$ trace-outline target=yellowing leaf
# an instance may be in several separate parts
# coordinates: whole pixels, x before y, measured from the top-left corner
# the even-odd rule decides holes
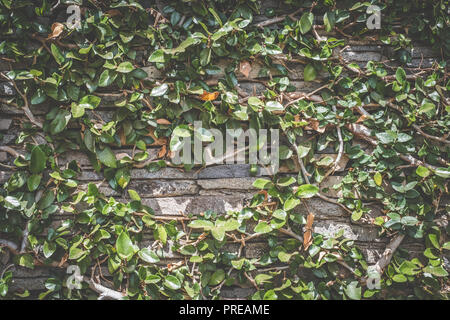
[[[206,91],[204,91],[202,95],[200,97],[201,100],[206,101],[212,101],[216,99],[218,97],[219,93],[220,92],[215,91],[215,92],[210,93]]]
[[[376,174],[375,172],[374,179],[374,180],[377,186],[381,186],[382,182],[382,176],[378,171]]]

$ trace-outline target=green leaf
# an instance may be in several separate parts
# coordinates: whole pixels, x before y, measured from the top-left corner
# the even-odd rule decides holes
[[[43,195],[39,201],[38,204],[38,208],[41,210],[43,210],[49,207],[53,202],[55,198],[55,195],[53,191],[51,190],[47,190]]]
[[[223,269],[217,269],[212,275],[210,279],[208,284],[212,286],[215,286],[220,284],[225,278],[225,273]]]
[[[71,106],[71,111],[73,118],[77,118],[82,117],[85,113],[85,108],[76,103],[72,103]]]
[[[310,198],[317,194],[319,192],[319,188],[316,186],[310,184],[306,184],[298,187],[296,194],[296,196],[300,197],[301,198]]]
[[[113,83],[117,76],[117,73],[107,69],[105,69],[101,74],[98,82],[98,86],[103,87],[105,87],[110,85]]]
[[[141,199],[137,192],[135,190],[129,189],[128,188],[128,193],[131,199],[136,201],[140,201]]]
[[[284,110],[284,108],[282,104],[277,101],[268,101],[265,106],[265,110],[266,110],[270,112],[276,111],[280,111]]]
[[[299,24],[300,32],[303,34],[307,33],[311,28],[313,24],[314,17],[313,13],[309,12],[305,12],[301,17],[299,21]]]
[[[361,287],[358,287],[358,281],[353,281],[349,284],[348,284],[344,290],[345,293],[350,299],[355,300],[360,300],[361,298]]]
[[[45,153],[43,152],[39,146],[34,146],[31,152],[30,169],[31,172],[35,174],[41,173],[45,168],[46,166],[47,157]]]
[[[150,55],[150,56],[148,60],[149,62],[158,63],[163,63],[165,62],[164,55],[164,51],[160,49],[155,51]]]
[[[181,284],[178,278],[172,275],[168,275],[165,279],[164,284],[167,288],[174,290],[177,290],[181,288]]]
[[[284,187],[294,184],[296,181],[297,180],[293,177],[285,177],[278,179],[277,184],[278,185]]]
[[[272,215],[273,217],[281,220],[285,220],[287,218],[287,214],[284,210],[278,209],[276,210],[272,213]]]
[[[84,108],[91,109],[95,109],[100,103],[101,102],[101,98],[97,96],[93,95],[86,95],[80,100],[78,104]]]
[[[334,159],[330,156],[327,156],[323,157],[318,163],[317,161],[317,166],[322,167],[327,167],[331,165],[334,161]]]
[[[392,277],[392,280],[398,283],[402,283],[407,281],[406,275],[405,277],[403,274],[397,274]]]
[[[378,133],[376,133],[376,137],[379,139],[382,144],[389,144],[393,142],[397,138],[397,134],[394,132],[387,130],[389,131]]]
[[[311,149],[310,147],[306,147],[306,146],[301,145],[297,147],[298,153],[298,157],[301,159],[305,157],[309,152]]]
[[[160,261],[159,257],[156,254],[156,253],[148,248],[142,248],[138,253],[139,257],[144,261],[150,263],[156,263]]]
[[[167,232],[164,226],[162,225],[158,225],[156,230],[155,231],[155,238],[159,240],[164,244],[166,244],[167,240]]]
[[[125,231],[122,231],[116,241],[116,249],[119,256],[122,259],[130,260],[133,256],[135,252],[134,251],[134,247],[132,242],[128,235]]]
[[[308,64],[304,69],[304,80],[307,81],[312,81],[316,79],[317,74],[315,69],[313,65],[312,64]]]
[[[223,240],[225,236],[225,227],[223,226],[217,226],[213,228],[212,228],[211,232],[214,238],[219,241],[223,241]]]
[[[238,260],[232,260],[231,263],[234,268],[238,270],[241,270],[244,264],[246,259],[244,258],[242,258]]]
[[[253,186],[256,188],[261,189],[271,189],[269,188],[273,187],[273,183],[270,180],[266,179],[259,178],[253,182]]]
[[[260,107],[264,106],[264,104],[259,98],[252,96],[253,97],[249,97],[248,101],[248,105],[254,109],[256,112]]]
[[[428,177],[430,174],[430,170],[427,168],[422,166],[418,166],[416,170],[416,174],[421,177],[424,178]]]
[[[402,274],[409,275],[413,275],[417,274],[420,270],[417,265],[411,262],[406,260],[400,265],[399,270]]]
[[[334,28],[335,24],[335,14],[333,11],[329,11],[325,13],[324,18],[324,22],[326,29],[324,29],[328,32],[329,32]]]
[[[396,78],[397,82],[398,82],[403,85],[406,81],[406,73],[403,68],[399,67],[396,71]]]
[[[421,106],[418,111],[420,113],[433,114],[435,110],[436,107],[434,103],[433,103],[428,100],[424,100]]]
[[[213,228],[214,226],[214,224],[210,221],[199,219],[193,221],[188,224],[188,227],[193,228],[201,228],[205,230],[209,230]]]
[[[264,295],[263,300],[277,300],[278,298],[278,297],[274,290],[272,289],[270,290],[268,290]]]
[[[97,154],[99,161],[105,165],[112,168],[116,168],[117,166],[117,161],[115,155],[112,151],[107,145],[103,150],[98,151]]]
[[[401,224],[410,226],[414,226],[415,225],[419,222],[417,218],[410,216],[406,216],[401,218]]]
[[[19,259],[19,265],[22,266],[32,269],[34,269],[34,260],[32,255],[30,254],[23,254],[25,255],[21,255]]]
[[[27,183],[28,190],[31,192],[31,191],[35,191],[39,186],[41,181],[42,175],[40,174],[33,174],[28,178]]]
[[[433,275],[439,277],[446,277],[448,276],[448,272],[441,266],[430,266],[432,265],[428,266],[423,269],[423,272],[432,274]]]
[[[47,97],[44,91],[45,90],[39,89],[38,88],[31,98],[31,105],[32,103],[34,105],[39,104],[45,101]]]
[[[47,258],[48,258],[53,255],[53,254],[56,250],[56,244],[53,242],[51,242],[45,241],[43,247],[43,253],[46,259]]]
[[[440,167],[441,168],[437,168],[434,173],[438,176],[442,177],[446,179],[450,178],[450,168],[446,168]]]
[[[64,109],[59,111],[58,112],[56,116],[50,124],[50,131],[52,135],[55,135],[63,131],[66,127],[72,116],[70,112],[69,111]]]
[[[85,251],[75,246],[72,246],[69,251],[69,259],[74,260],[75,260],[81,257],[85,252]]]
[[[257,226],[254,228],[254,232],[259,233],[268,233],[272,231],[272,229],[270,225],[267,222],[263,221],[261,222],[259,222]]]
[[[152,96],[157,97],[162,96],[167,92],[169,87],[167,87],[169,86],[165,83],[161,85],[153,88],[150,94],[150,96]]]
[[[361,210],[354,210],[352,213],[351,217],[352,221],[357,221],[362,217],[363,211]]]
[[[63,62],[64,64],[65,59],[59,48],[54,44],[52,42],[51,46],[51,50],[52,54],[55,59],[55,60],[60,66]]]
[[[116,70],[117,72],[122,73],[128,73],[134,70],[134,68],[131,62],[127,61],[125,62],[120,63]]]
[[[283,209],[286,211],[292,210],[293,209],[298,205],[300,204],[300,200],[296,198],[292,197],[290,197],[290,198],[286,200],[283,206]]]

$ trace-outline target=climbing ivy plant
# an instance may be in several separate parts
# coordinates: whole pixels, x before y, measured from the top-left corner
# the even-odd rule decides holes
[[[395,298],[448,299],[448,235],[449,121],[449,83],[447,63],[450,53],[448,1],[313,1],[285,0],[281,8],[268,6],[256,0],[152,1],[112,0],[0,0],[0,62],[10,69],[0,73],[2,80],[13,85],[15,96],[0,99],[2,104],[21,109],[26,117],[14,146],[0,146],[15,158],[10,177],[0,190],[0,256],[10,255],[14,264],[29,268],[45,266],[54,268],[59,276],[47,280],[39,299],[84,299],[94,297],[121,299],[218,299],[226,286],[250,284],[256,290],[251,299],[370,299]],[[211,142],[210,129],[276,128],[281,130],[280,164],[298,172],[298,177],[275,175],[270,179],[258,178],[253,185],[260,190],[241,212],[189,214],[172,219],[156,215],[152,209],[142,203],[139,193],[129,188],[133,167],[153,171],[172,166],[171,155],[180,148],[181,138],[200,134],[203,142]],[[376,225],[388,247],[376,265],[369,266],[359,248],[340,231],[331,238],[312,232],[315,209],[307,204],[313,196],[340,206],[352,220]],[[61,167],[57,159],[74,150],[85,153],[105,184],[118,191],[126,191],[129,199],[124,203],[100,193],[100,185],[90,183],[86,188],[78,181],[81,171],[76,159]],[[349,42],[367,39],[384,43],[392,52],[388,61],[371,61],[361,66],[344,60],[341,54]],[[316,186],[335,171],[338,161],[327,157],[318,161],[312,155],[328,147],[350,158],[350,167],[335,188],[343,195],[338,201],[329,198]],[[438,60],[428,67],[410,67],[415,40],[435,49]],[[312,92],[298,92],[288,77],[290,63],[302,64],[305,82],[325,84]],[[9,264],[0,274],[0,297],[23,298],[35,293],[8,290],[14,275]],[[260,67],[257,83],[265,86],[260,94],[243,92],[238,85],[258,63]],[[267,240],[268,251],[255,259],[242,254],[247,241],[258,238]],[[368,6],[376,5],[382,10],[382,29],[367,29]],[[81,287],[68,289],[66,267],[71,265],[79,266]],[[421,255],[413,256],[400,245],[410,239],[423,244]],[[81,20],[75,29],[68,21],[67,7],[78,6]],[[374,288],[367,285],[373,273],[381,274],[380,286]],[[176,263],[160,264],[169,253],[182,256]],[[133,148],[132,154],[115,154],[112,150],[123,147]],[[111,117],[102,117],[97,109],[108,104]],[[32,113],[45,105],[50,108],[43,118]],[[152,247],[138,247],[149,235],[154,241]],[[382,216],[370,216],[373,204],[381,208]],[[160,147],[156,161],[150,156],[149,147]],[[203,121],[203,131],[196,132],[193,121]],[[148,74],[149,70],[162,75],[158,81]],[[62,214],[64,220],[55,226],[54,217]],[[298,214],[299,207],[305,207],[307,215]],[[183,170],[199,170],[187,165]]]

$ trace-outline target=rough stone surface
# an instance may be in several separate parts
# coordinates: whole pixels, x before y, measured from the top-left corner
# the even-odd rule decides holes
[[[9,129],[12,123],[12,119],[8,119],[7,118],[3,119],[0,119],[0,131],[5,131]]]

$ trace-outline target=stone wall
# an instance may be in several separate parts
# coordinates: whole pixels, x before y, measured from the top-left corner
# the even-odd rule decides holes
[[[218,165],[213,167],[195,168],[189,173],[175,168],[165,168],[155,172],[150,172],[146,169],[134,169],[129,187],[139,192],[144,204],[153,208],[157,215],[179,216],[188,213],[199,214],[207,210],[223,213],[229,210],[240,210],[252,196],[254,192],[252,184],[257,177],[269,174],[261,168],[256,176],[250,176],[249,165]],[[354,240],[363,251],[370,263],[375,262],[386,246],[385,239],[378,238],[378,229],[367,219],[353,223],[347,213],[340,207],[314,197],[307,202],[315,215],[314,232],[332,234],[341,229],[345,229],[345,236]],[[343,58],[363,66],[370,60],[379,61],[389,60],[393,52],[379,42],[347,41],[348,47],[342,51],[342,46],[334,52]],[[26,119],[21,110],[0,103],[0,145],[14,146],[15,141],[21,131],[21,125]],[[30,290],[44,290],[44,282],[47,278],[64,271],[41,267],[30,270],[14,266],[14,279],[13,288],[22,288]],[[83,171],[79,179],[85,186],[90,182],[100,183],[103,179],[102,175],[94,171],[86,156],[79,152],[73,152],[57,158],[60,166],[76,159]],[[288,61],[287,66],[290,71],[288,76],[297,91],[308,93],[322,85],[321,80],[310,82],[303,82],[303,66]],[[329,177],[321,184],[322,192],[332,198],[338,198],[340,193],[329,187],[339,182],[349,164],[349,159],[344,156],[335,174]],[[251,95],[264,89],[263,85],[253,80],[266,80],[258,74],[260,66],[254,64],[248,79],[239,78],[239,87]],[[434,60],[434,53],[428,48],[417,44],[412,52],[412,61],[409,67],[430,66]],[[102,102],[95,113],[106,121],[112,118],[115,97],[102,97]],[[246,245],[243,255],[247,257],[256,257],[266,250],[264,243],[255,240]],[[252,287],[224,289],[223,297],[246,297],[252,293]],[[104,182],[99,189],[107,195],[127,201],[127,192],[120,193],[108,187]],[[16,94],[10,83],[3,81],[0,84],[0,97],[7,98]],[[32,106],[31,110],[37,118],[43,119],[50,106],[44,105]],[[160,71],[144,63],[142,66],[151,79],[160,79],[163,75]],[[64,220],[73,218],[69,213],[60,213],[53,215],[55,227]],[[6,166],[0,166],[0,184],[4,183],[12,173]],[[406,242],[403,247],[412,252],[419,252],[423,246],[419,243]],[[12,165],[13,157],[5,152],[0,152],[0,162],[5,165]],[[161,264],[178,258],[175,254],[166,252]],[[318,158],[328,155],[336,157],[333,149],[325,149],[322,154],[317,154]],[[0,256],[0,271],[10,258],[7,254]],[[369,216],[375,217],[380,214],[380,208],[373,206]],[[0,59],[0,71],[8,70],[10,66],[4,61]],[[150,156],[156,159],[159,149],[150,149]],[[295,171],[284,169],[282,175],[296,175]],[[149,245],[153,238],[149,235],[141,246]],[[118,153],[132,153],[131,149],[114,150]],[[18,63],[14,68],[23,67],[24,63]],[[219,65],[226,66],[228,62],[224,60]],[[271,70],[272,76],[276,75],[277,70]],[[299,206],[298,210],[302,212],[305,207]],[[37,135],[36,139],[39,144],[41,138]],[[138,63],[145,59],[137,58]],[[258,17],[255,22],[262,20]],[[371,149],[366,146],[367,152]]]

